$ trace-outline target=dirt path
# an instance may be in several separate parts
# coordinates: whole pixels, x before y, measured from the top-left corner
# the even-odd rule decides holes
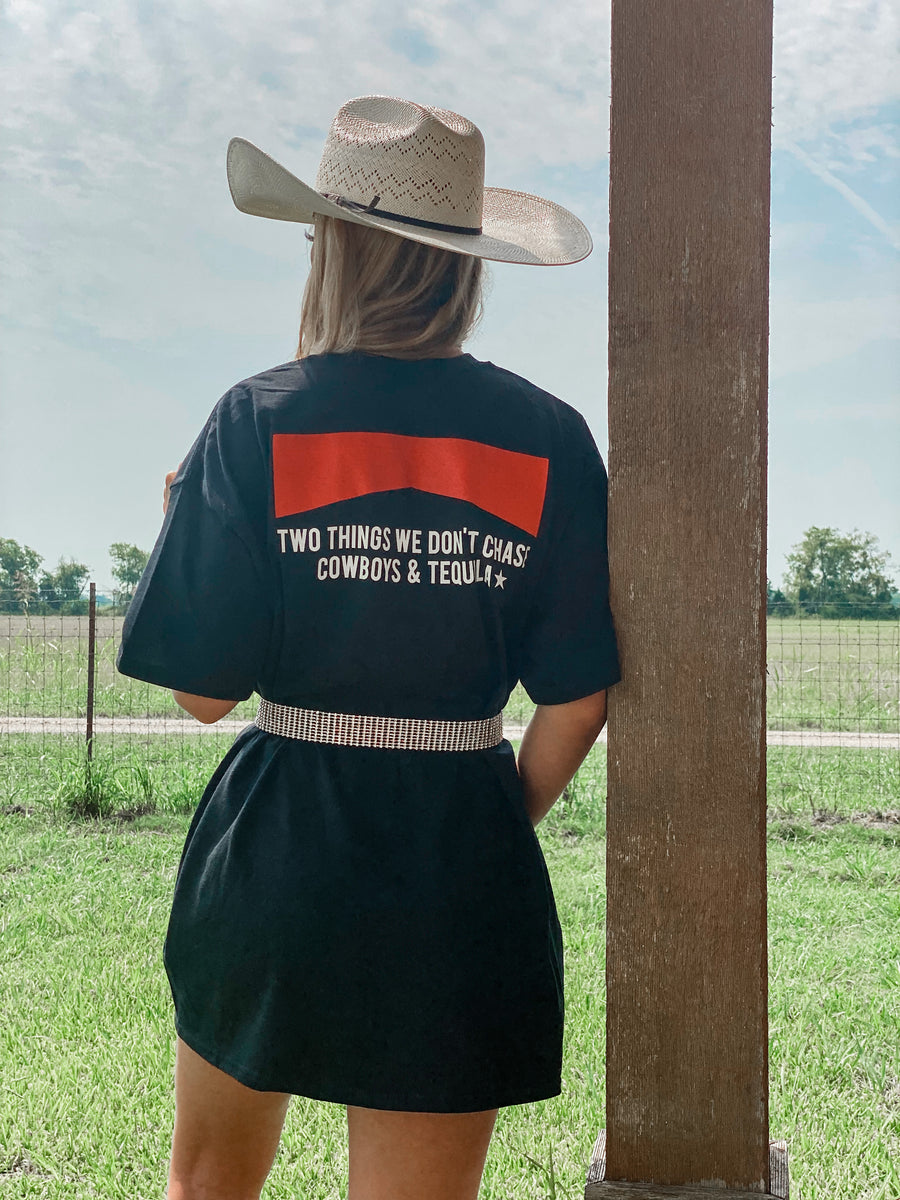
[[[204,725],[189,718],[95,718],[94,733],[139,736],[159,735],[174,736],[220,734],[236,735],[248,722],[241,720],[224,720],[212,725]],[[771,731],[767,732],[767,745],[808,747],[831,746],[866,749],[900,750],[900,733],[875,733],[803,731]],[[84,718],[24,717],[0,717],[0,733],[68,735],[85,733]],[[514,740],[521,738],[525,726],[509,723],[504,728],[505,737]],[[608,731],[604,729],[598,741],[605,744]]]

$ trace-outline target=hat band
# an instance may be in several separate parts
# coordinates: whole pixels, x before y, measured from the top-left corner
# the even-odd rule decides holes
[[[351,210],[387,218],[406,224],[452,233],[478,235],[482,234],[482,226],[474,227],[459,226],[421,219],[411,217],[376,208],[380,196],[376,195],[368,206],[339,195],[322,192],[322,196],[341,206]]]

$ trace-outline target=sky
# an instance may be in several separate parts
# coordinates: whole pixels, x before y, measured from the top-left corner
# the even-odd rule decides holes
[[[466,350],[529,378],[583,412],[608,462],[606,345],[609,152],[609,3],[574,0],[430,0],[425,6],[369,0],[309,0],[302,8],[272,0],[94,0],[90,7],[58,0],[1,0],[0,28],[0,534],[33,547],[51,568],[62,555],[85,562],[101,591],[111,589],[109,543],[126,540],[150,550],[160,527],[163,476],[182,459],[219,397],[235,382],[293,357],[308,256],[302,226],[250,217],[233,207],[225,179],[225,151],[230,136],[246,137],[311,184],[331,120],[344,100],[364,94],[394,95],[458,111],[480,126],[486,141],[486,184],[544,194],[575,212],[591,229],[595,252],[582,263],[556,269],[490,263],[485,318]],[[768,577],[780,584],[787,555],[811,524],[873,533],[900,585],[900,14],[895,0],[775,0],[771,188]]]

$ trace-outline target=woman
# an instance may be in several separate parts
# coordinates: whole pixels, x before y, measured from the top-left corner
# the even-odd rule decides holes
[[[573,214],[535,196],[484,187],[482,135],[458,114],[387,97],[364,97],[345,104],[334,119],[313,190],[247,142],[232,140],[227,167],[233,198],[243,212],[315,225],[297,359],[239,383],[220,400],[179,470],[167,477],[164,525],[127,617],[118,662],[122,673],[172,688],[180,705],[203,722],[217,721],[255,690],[262,696],[257,720],[237,737],[199,802],[182,854],[163,956],[177,1013],[176,1110],[168,1200],[256,1198],[271,1168],[292,1093],[347,1105],[351,1200],[475,1200],[498,1108],[559,1095],[564,1011],[562,940],[549,876],[533,827],[552,806],[605,724],[606,690],[620,678],[608,595],[605,469],[585,423],[575,411],[522,378],[461,351],[479,312],[482,259],[559,266],[588,255],[591,238]],[[516,760],[498,715],[520,678],[537,707]]]

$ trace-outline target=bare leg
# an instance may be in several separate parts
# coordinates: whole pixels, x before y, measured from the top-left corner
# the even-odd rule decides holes
[[[469,1113],[425,1113],[394,1111],[347,1106],[349,1145],[349,1200],[476,1200],[498,1109]]]
[[[167,1200],[258,1200],[275,1158],[290,1100],[289,1093],[261,1092],[245,1086],[207,1062],[178,1037],[176,1045],[175,1087],[176,1108]]]

